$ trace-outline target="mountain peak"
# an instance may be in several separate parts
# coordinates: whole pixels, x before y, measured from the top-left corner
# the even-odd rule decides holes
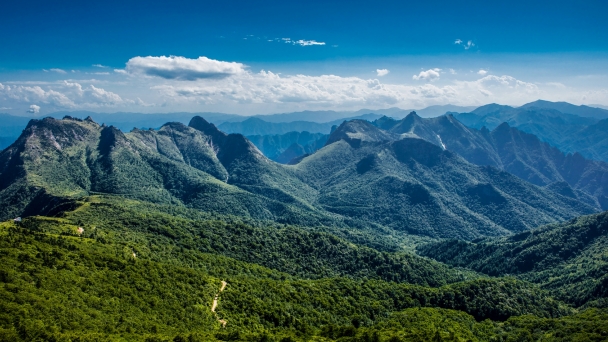
[[[203,118],[199,116],[194,116],[190,121],[188,126],[193,128],[202,132],[206,135],[211,137],[216,143],[221,144],[223,143],[227,136],[227,134],[219,130],[214,124],[210,123]]]
[[[397,136],[393,134],[380,129],[369,122],[364,120],[353,120],[344,122],[334,131],[333,131],[327,141],[326,146],[340,140],[344,140],[354,147],[358,146],[363,142],[376,142],[389,141],[397,139]]]

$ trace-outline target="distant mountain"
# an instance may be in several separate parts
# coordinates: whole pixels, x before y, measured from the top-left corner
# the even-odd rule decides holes
[[[286,122],[275,123],[267,122],[258,118],[249,118],[240,122],[225,122],[219,125],[218,128],[223,131],[229,133],[239,133],[247,136],[256,135],[280,135],[295,131],[300,132],[307,131],[305,132],[328,134],[332,125],[331,123],[319,123],[304,121]]]
[[[600,214],[578,218],[566,223],[552,225],[507,237],[475,241],[471,243],[451,240],[422,246],[417,249],[420,254],[454,266],[465,267],[494,276],[507,275],[516,275],[522,279],[541,284],[544,288],[549,289],[558,297],[578,306],[590,300],[608,297],[608,261],[605,256],[608,243],[608,211]]]
[[[284,123],[302,121],[319,123],[323,123],[343,119],[360,114],[353,114],[353,112],[345,111],[333,111],[306,111],[289,113],[257,115],[252,117],[258,118],[266,122],[275,123]],[[370,112],[360,113],[363,114],[372,113]],[[230,120],[235,122],[236,120]]]
[[[476,109],[476,106],[466,106],[444,105],[436,105],[434,106],[430,106],[423,109],[415,110],[418,115],[425,118],[435,117],[443,115],[450,112],[462,113],[465,112],[470,112]]]
[[[473,165],[456,155],[424,140],[382,130],[363,120],[346,121],[335,129],[323,148],[304,158],[297,165],[286,166],[270,161],[250,141],[240,134],[226,134],[201,117],[194,117],[188,126],[178,123],[167,123],[158,130],[134,130],[127,134],[111,126],[100,126],[89,118],[84,120],[67,117],[61,120],[49,118],[31,121],[15,144],[0,153],[0,219],[46,213],[66,200],[97,193],[114,194],[156,203],[186,206],[216,213],[309,226],[325,226],[346,237],[358,239],[354,230],[373,232],[380,239],[403,236],[408,233],[434,237],[457,237],[465,239],[506,234],[596,211],[593,207],[574,198],[532,185],[498,169]]]
[[[590,104],[589,107],[592,107],[604,109],[608,110],[608,106],[604,105],[596,104]]]
[[[470,112],[476,109],[476,106],[459,106],[453,105],[447,104],[449,105],[435,105],[423,108],[424,109],[402,109],[394,107],[394,108],[374,110],[366,109],[362,109],[355,112],[355,114],[363,114],[370,113],[379,114],[390,117],[400,119],[406,116],[411,112],[415,111],[422,117],[434,117],[438,116],[443,115],[449,112],[456,112],[461,113],[466,112]]]
[[[297,132],[293,131],[280,135],[250,135],[246,137],[269,159],[285,164],[292,159],[307,153],[312,153],[324,146],[329,134],[302,132]],[[291,146],[295,146],[285,155],[282,154],[286,151],[289,150]],[[287,155],[291,156],[289,159]]]
[[[478,130],[467,127],[450,115],[427,119],[421,118],[413,112],[401,121],[385,118],[375,121],[375,125],[391,132],[403,135],[417,136],[453,152],[457,153],[468,161],[481,166],[488,165],[501,169],[539,186],[551,186],[555,191],[599,208],[608,209],[608,163],[585,159],[580,153],[566,154],[548,144],[541,141],[535,136],[503,123],[491,131],[485,128]]]
[[[578,116],[573,114],[566,114],[554,109],[549,109],[527,106],[516,108],[493,104],[478,108],[470,113],[453,114],[457,119],[467,126],[478,129],[485,127],[491,130],[506,122],[510,126],[531,134],[567,153],[579,153],[586,158],[608,162],[608,119],[599,121],[595,118]],[[564,103],[559,103],[565,108],[577,108],[582,112],[592,107],[576,106]],[[593,114],[603,109],[593,109]],[[546,102],[540,101],[541,106]]]
[[[552,109],[557,110],[563,113],[569,114],[573,114],[582,117],[589,117],[597,119],[608,119],[608,110],[603,108],[592,107],[584,105],[577,106],[566,102],[553,102],[541,100],[538,100],[533,102],[525,104],[519,108],[533,108]]]
[[[565,151],[571,152],[575,151],[580,153],[587,158],[608,162],[608,119],[605,119],[584,128],[573,134],[564,135],[563,139],[558,146]]]
[[[280,135],[295,131],[300,132],[320,133],[327,134],[330,132],[332,126],[338,125],[347,120],[361,119],[372,121],[382,116],[378,114],[366,114],[322,123],[307,121],[279,122],[268,122],[258,117],[251,117],[243,121],[237,122],[225,122],[217,126],[222,131],[229,133],[239,133],[247,136],[256,135]]]

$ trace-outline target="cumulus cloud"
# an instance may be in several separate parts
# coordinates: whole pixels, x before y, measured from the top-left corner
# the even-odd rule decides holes
[[[431,82],[436,80],[440,78],[440,73],[441,69],[437,68],[433,68],[435,69],[430,69],[425,71],[421,71],[418,75],[413,75],[413,80],[422,81],[429,81]]]
[[[476,73],[479,75],[483,76],[487,75],[488,71],[481,69]]]
[[[377,72],[377,76],[381,77],[386,75],[389,74],[390,71],[387,69],[377,69],[376,72]]]
[[[454,44],[459,45],[463,43],[464,42],[460,39],[456,39],[454,43]]]
[[[29,113],[35,113],[33,114],[39,113],[41,107],[34,104],[32,104],[27,111]]]
[[[206,57],[200,57],[197,59],[192,59],[176,56],[172,56],[168,57],[164,56],[156,57],[149,56],[147,57],[135,57],[130,59],[126,65],[126,71],[131,74],[139,74],[149,76],[160,77],[166,79],[192,81],[200,79],[222,79],[243,73],[245,72],[245,65],[240,63],[232,62],[227,62],[210,59]]]

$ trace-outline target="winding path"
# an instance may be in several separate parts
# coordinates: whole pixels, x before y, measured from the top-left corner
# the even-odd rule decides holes
[[[212,304],[211,311],[215,314],[216,318],[224,328],[226,326],[227,322],[227,321],[223,319],[219,319],[216,312],[215,312],[217,307],[220,294],[223,292],[227,284],[227,282],[222,280],[221,282],[221,286],[219,291],[215,296]]]

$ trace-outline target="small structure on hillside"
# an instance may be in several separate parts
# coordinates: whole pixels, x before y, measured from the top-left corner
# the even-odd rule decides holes
[[[79,235],[82,235],[84,232],[84,228],[82,227],[78,227],[78,228],[77,230]]]
[[[21,222],[22,220],[22,218],[20,217],[15,218],[13,221],[16,222]]]

